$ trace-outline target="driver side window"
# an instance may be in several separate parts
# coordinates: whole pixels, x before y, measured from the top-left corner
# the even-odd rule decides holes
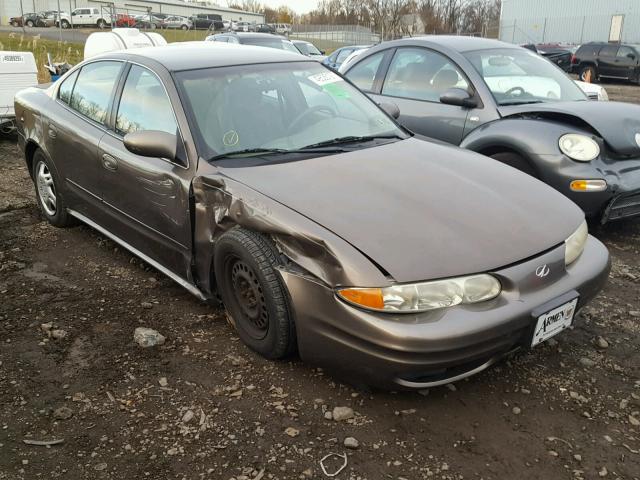
[[[388,71],[382,91],[382,95],[434,102],[439,102],[440,96],[451,88],[469,89],[469,84],[456,66],[445,56],[430,50],[422,48],[399,48],[395,54]]]

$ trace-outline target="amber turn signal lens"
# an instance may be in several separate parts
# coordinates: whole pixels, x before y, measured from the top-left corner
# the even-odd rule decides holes
[[[597,192],[606,190],[607,184],[605,180],[575,180],[570,183],[570,187],[572,191],[583,192]]]
[[[378,310],[384,309],[384,303],[382,291],[380,288],[360,288],[356,289],[347,289],[339,290],[338,293],[343,299],[353,304],[367,308]]]

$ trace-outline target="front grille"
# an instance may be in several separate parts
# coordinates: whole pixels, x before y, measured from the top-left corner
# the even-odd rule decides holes
[[[607,220],[615,220],[640,215],[640,192],[637,192],[630,195],[619,196],[614,199],[609,206],[608,211]]]

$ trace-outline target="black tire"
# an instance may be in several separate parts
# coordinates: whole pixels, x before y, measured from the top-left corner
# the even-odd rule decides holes
[[[534,177],[538,178],[538,175],[529,162],[528,162],[521,156],[515,153],[511,152],[502,152],[491,155],[491,159],[492,158]]]
[[[63,29],[67,29],[70,28],[70,23],[66,20],[63,19],[61,22],[61,25]]]
[[[97,28],[102,29],[106,28],[106,23],[103,19],[99,19],[97,22]]]
[[[287,291],[276,269],[279,254],[274,245],[263,235],[241,228],[235,228],[223,234],[216,242],[214,260],[215,277],[219,292],[231,322],[235,327],[242,341],[252,349],[268,359],[278,359],[288,356],[295,350],[296,342],[295,325],[289,309]]]
[[[597,73],[595,66],[591,65],[588,65],[581,68],[579,78],[581,81],[585,81],[585,80],[589,74],[590,76],[590,82],[595,84],[598,80]]]
[[[181,28],[184,31],[188,30],[190,28],[186,25],[182,25]]]
[[[33,21],[31,20],[27,20],[26,25],[27,27],[32,28],[35,26]]]
[[[62,183],[50,162],[40,149],[34,153],[32,175],[36,192],[36,196],[38,204],[43,215],[51,225],[62,228],[72,226],[77,223],[75,219],[68,214],[62,193],[59,187]],[[42,164],[50,174],[53,183],[52,188],[55,195],[55,210],[52,214],[50,204],[45,205],[46,200],[44,199],[39,186],[39,178],[38,174]]]

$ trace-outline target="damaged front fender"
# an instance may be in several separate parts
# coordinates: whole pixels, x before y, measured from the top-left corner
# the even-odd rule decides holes
[[[214,276],[212,270],[215,242],[221,234],[237,225],[269,236],[284,256],[299,267],[329,286],[383,286],[389,284],[389,280],[373,262],[346,241],[309,219],[272,199],[261,194],[243,184],[221,175],[195,177],[192,185],[194,200],[194,251],[196,275],[201,289],[212,295],[215,291]]]

